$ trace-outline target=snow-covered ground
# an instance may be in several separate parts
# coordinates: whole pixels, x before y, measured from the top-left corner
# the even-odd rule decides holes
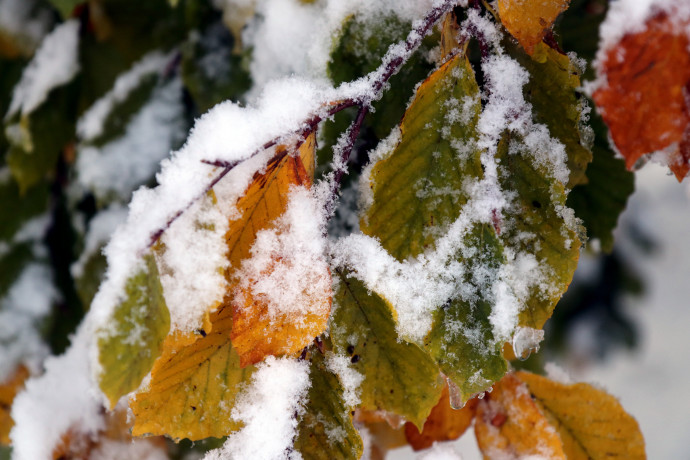
[[[632,220],[644,226],[658,244],[659,250],[652,256],[634,253],[622,238],[621,243],[645,281],[646,289],[644,295],[627,301],[628,312],[639,327],[640,341],[638,348],[632,352],[622,351],[611,353],[607,360],[585,366],[570,367],[565,363],[559,363],[577,380],[593,383],[619,398],[624,408],[638,420],[645,438],[648,459],[690,459],[687,437],[690,433],[690,395],[687,390],[690,380],[690,346],[686,335],[690,322],[690,184],[678,184],[674,177],[668,177],[666,168],[653,164],[649,164],[636,173],[636,191],[629,201],[628,207],[621,219]],[[478,460],[482,458],[477,448],[473,433],[469,432],[452,445],[464,460]],[[390,452],[388,459],[406,459],[417,458],[408,447]]]

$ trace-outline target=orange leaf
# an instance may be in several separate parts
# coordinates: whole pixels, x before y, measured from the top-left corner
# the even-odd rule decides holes
[[[280,269],[290,271],[289,261],[276,256],[257,278],[246,280],[240,287],[235,275],[242,262],[250,257],[251,249],[260,231],[274,228],[277,219],[284,214],[288,205],[288,197],[291,187],[298,186],[310,187],[313,182],[315,141],[313,133],[299,149],[299,155],[293,156],[283,147],[279,147],[276,154],[267,166],[265,172],[256,174],[244,195],[238,200],[237,207],[242,214],[241,219],[231,222],[227,237],[231,265],[227,275],[229,280],[234,286],[234,295],[232,300],[233,320],[231,340],[240,357],[241,366],[260,362],[268,355],[288,355],[298,353],[316,337],[325,330],[331,304],[330,274],[326,265],[314,267],[311,278],[303,280],[302,300],[305,305],[298,311],[271,311],[269,301],[265,298],[252,292],[259,280]],[[318,285],[321,289],[310,289]]]
[[[491,393],[487,393],[484,399],[478,402],[475,426],[475,433],[479,447],[486,458],[518,458],[531,455],[552,459],[566,459],[560,438],[557,432],[549,423],[533,400],[525,384],[524,385],[512,372],[495,384]]]
[[[384,411],[372,411],[360,408],[355,411],[354,418],[355,423],[366,428],[371,441],[369,448],[368,457],[372,460],[382,460],[386,458],[386,453],[390,450],[406,445],[405,434],[403,428],[405,424],[405,419],[395,414]],[[363,458],[367,458],[367,452],[365,452]]]
[[[24,383],[29,376],[29,372],[27,368],[23,366],[19,366],[11,377],[6,381],[0,385],[0,445],[9,445],[10,441],[9,437],[9,433],[13,425],[13,421],[10,414],[12,403],[17,393],[24,387]]]
[[[435,441],[447,441],[459,438],[471,424],[474,417],[478,400],[475,398],[468,401],[462,409],[457,410],[452,408],[450,402],[450,398],[448,386],[443,389],[441,397],[438,403],[432,410],[429,416],[425,422],[421,434],[415,425],[409,422],[405,423],[405,435],[409,444],[416,450],[426,449],[432,446]]]
[[[600,78],[605,78],[606,84],[593,93],[593,98],[610,130],[613,140],[621,154],[625,157],[627,166],[630,170],[643,155],[661,150],[667,150],[669,154],[668,164],[680,182],[690,170],[690,106],[688,101],[690,86],[690,44],[688,36],[684,34],[667,13],[662,12],[647,21],[645,30],[632,34],[626,34],[617,45],[608,50],[600,68]]]
[[[570,0],[498,0],[498,9],[501,21],[506,28],[518,41],[528,54],[532,55],[535,45],[541,42],[545,35],[561,12],[565,11],[568,7]]]
[[[186,438],[196,440],[211,437],[222,437],[242,426],[231,418],[230,412],[242,382],[248,381],[254,368],[239,369],[239,358],[228,337],[232,326],[231,308],[223,306],[210,315],[210,330],[199,335],[191,333],[185,334],[177,333],[167,336],[162,353],[155,363],[151,373],[150,387],[136,395],[130,406],[136,418],[133,432],[134,436],[166,434],[174,439]]]

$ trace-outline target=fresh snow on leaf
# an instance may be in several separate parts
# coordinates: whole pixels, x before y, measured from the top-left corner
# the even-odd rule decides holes
[[[344,401],[348,406],[355,407],[361,402],[360,395],[361,391],[360,386],[365,377],[352,367],[352,358],[348,356],[331,353],[326,355],[326,366],[328,370],[337,375],[344,390],[343,397]]]
[[[46,36],[29,65],[25,68],[20,81],[15,88],[8,112],[5,116],[6,119],[12,117],[19,112],[23,115],[27,115],[37,108],[44,101],[51,90],[68,82],[77,74],[80,69],[78,58],[78,43],[80,23],[75,18],[57,26],[51,33]]]
[[[245,424],[239,431],[230,434],[222,447],[207,454],[204,460],[215,460],[253,458],[271,460],[288,459],[292,460],[301,459],[301,455],[291,449],[293,440],[297,434],[298,417],[304,410],[304,400],[310,385],[309,377],[310,369],[307,362],[287,358],[279,359],[270,356],[258,366],[249,384],[239,396],[232,411],[232,418]]]

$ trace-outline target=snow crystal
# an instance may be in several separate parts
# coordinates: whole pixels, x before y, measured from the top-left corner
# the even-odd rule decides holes
[[[13,403],[11,415],[16,424],[10,434],[14,460],[31,460],[52,458],[53,449],[69,429],[88,435],[93,435],[103,428],[102,407],[102,400],[92,383],[89,367],[90,363],[88,345],[91,335],[88,322],[81,325],[68,351],[63,355],[45,360],[45,372],[42,376],[30,379],[26,383],[25,390],[18,394]]]
[[[259,231],[251,250],[251,256],[244,261],[235,275],[239,283],[238,294],[236,298],[239,305],[245,305],[242,292],[248,292],[255,299],[266,305],[268,317],[272,319],[285,316],[303,315],[320,306],[328,308],[328,303],[318,302],[326,292],[330,292],[331,280],[329,269],[324,257],[326,242],[324,235],[325,217],[323,203],[312,195],[309,189],[302,187],[294,187],[290,193],[287,209],[274,223],[273,228]]]
[[[80,69],[78,58],[79,21],[75,19],[64,22],[56,27],[43,41],[32,60],[24,71],[19,82],[15,87],[9,110],[5,119],[10,118],[19,112],[23,115],[27,115],[44,102],[51,90],[68,82],[77,74]]]
[[[344,389],[343,398],[347,406],[354,407],[361,402],[359,393],[361,393],[360,386],[364,379],[363,375],[351,367],[351,360],[350,356],[338,355],[331,353],[326,354],[326,364],[328,370],[337,375]]]
[[[156,51],[146,55],[133,65],[131,69],[118,77],[115,82],[113,88],[91,106],[80,118],[77,123],[77,134],[83,142],[95,139],[103,133],[105,121],[116,105],[122,103],[130,94],[135,89],[141,84],[144,77],[161,72],[169,61],[170,57]],[[155,139],[154,135],[150,136]]]
[[[249,385],[239,394],[232,412],[232,419],[244,423],[243,428],[229,435],[222,447],[209,452],[203,459],[208,460],[243,459],[258,459],[273,460],[288,459],[292,460],[301,459],[301,455],[291,450],[297,431],[298,417],[303,411],[303,402],[310,384],[308,362],[287,358],[279,359],[269,356],[264,362],[258,365]]]

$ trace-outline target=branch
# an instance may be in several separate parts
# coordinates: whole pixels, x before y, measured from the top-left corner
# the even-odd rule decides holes
[[[395,44],[390,47],[381,64],[376,70],[363,77],[364,81],[370,81],[369,90],[354,98],[347,98],[324,105],[320,111],[305,121],[300,129],[274,138],[264,144],[244,159],[250,158],[269,148],[274,147],[290,136],[298,135],[297,147],[310,135],[315,131],[320,123],[347,108],[358,106],[359,110],[355,120],[346,132],[345,143],[341,146],[331,184],[331,198],[327,204],[328,215],[332,215],[342,179],[347,170],[347,165],[365,117],[372,102],[379,99],[384,90],[386,84],[403,66],[444,14],[452,10],[462,0],[444,0],[428,12],[424,18],[410,32],[405,41]],[[202,198],[241,161],[230,162],[218,159],[200,161],[211,166],[223,168],[219,173],[204,189],[205,190],[170,217],[164,226],[151,234],[147,248],[152,247],[172,224],[176,220],[197,201]]]

